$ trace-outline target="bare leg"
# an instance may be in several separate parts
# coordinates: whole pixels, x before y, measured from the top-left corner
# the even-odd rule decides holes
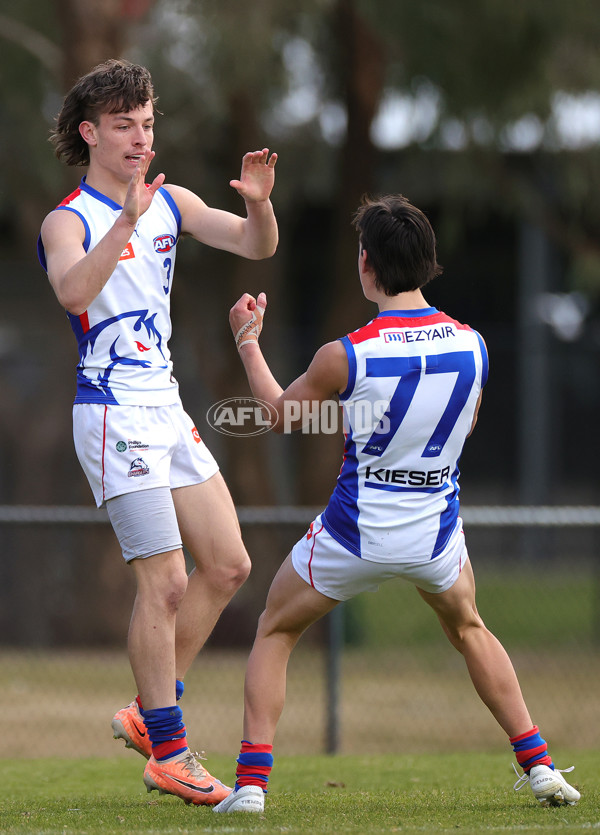
[[[217,473],[204,483],[176,489],[172,493],[182,538],[196,564],[188,579],[187,590],[179,607],[176,622],[176,676],[182,679],[212,631],[222,611],[250,573],[250,561],[243,543],[233,502],[221,474]]]
[[[515,737],[530,730],[533,724],[522,695],[519,683],[510,658],[499,641],[486,627],[477,610],[475,600],[475,584],[471,563],[467,561],[458,579],[451,589],[441,594],[434,594],[418,589],[424,600],[434,609],[446,634],[453,645],[464,656],[471,679],[479,696],[509,737]]]
[[[175,627],[177,610],[186,589],[187,581],[183,552],[180,549],[144,559],[135,559],[131,561],[137,578],[137,592],[130,624],[128,639],[129,658],[144,709],[175,705]]]
[[[285,700],[287,663],[292,650],[306,628],[332,610],[338,602],[319,593],[298,576],[288,555],[272,582],[267,599],[266,608],[261,616],[254,644],[248,661],[245,684],[244,738],[249,741],[262,744],[272,744],[277,724],[282,712]]]

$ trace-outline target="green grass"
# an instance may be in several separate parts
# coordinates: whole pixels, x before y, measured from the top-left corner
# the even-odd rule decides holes
[[[560,752],[560,764],[576,763],[576,773],[569,778],[582,790],[582,801],[575,807],[542,809],[536,802],[527,786],[517,794],[512,789],[514,778],[508,754],[394,756],[278,757],[264,815],[215,815],[209,808],[188,806],[176,798],[146,793],[141,781],[142,759],[133,755],[126,759],[0,760],[2,796],[0,803],[0,833],[103,833],[127,833],[256,832],[273,833],[460,832],[464,833],[552,831],[573,832],[600,828],[600,754],[593,752]],[[232,776],[233,758],[215,757],[209,762],[212,771],[224,777]]]

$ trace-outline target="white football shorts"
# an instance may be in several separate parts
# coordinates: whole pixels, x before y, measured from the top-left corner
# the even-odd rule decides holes
[[[219,470],[218,464],[200,437],[191,419],[179,403],[165,406],[135,406],[92,404],[76,404],[73,408],[73,428],[76,453],[90,484],[97,506],[101,507],[107,500],[123,494],[161,487],[177,488],[204,482]]]
[[[308,533],[291,549],[293,567],[302,579],[325,596],[340,601],[348,600],[365,591],[376,592],[382,582],[391,579],[405,579],[428,593],[440,593],[449,589],[456,581],[468,557],[462,525],[458,524],[444,551],[434,559],[418,562],[375,562],[357,557],[336,541],[324,528],[319,514],[310,527]]]

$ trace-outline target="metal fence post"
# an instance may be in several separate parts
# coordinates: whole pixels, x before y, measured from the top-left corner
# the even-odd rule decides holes
[[[340,734],[340,696],[341,660],[344,638],[344,606],[342,602],[330,612],[327,617],[326,681],[327,691],[326,734],[326,753],[335,754],[339,752]]]

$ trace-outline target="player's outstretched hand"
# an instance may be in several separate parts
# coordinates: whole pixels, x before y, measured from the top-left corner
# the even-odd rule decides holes
[[[267,304],[266,294],[262,292],[255,298],[246,292],[229,311],[229,320],[238,350],[244,345],[253,342],[257,343],[262,327],[264,314]]]
[[[155,151],[144,150],[132,176],[123,206],[123,215],[134,226],[139,218],[150,206],[155,193],[164,183],[165,177],[162,173],[156,176],[152,183],[147,186],[145,179],[151,162],[155,155]]]
[[[272,153],[269,158],[269,148],[264,148],[263,150],[246,153],[243,158],[240,180],[230,180],[230,186],[236,189],[246,202],[260,202],[268,199],[274,184],[274,170],[277,159],[277,153]]]

